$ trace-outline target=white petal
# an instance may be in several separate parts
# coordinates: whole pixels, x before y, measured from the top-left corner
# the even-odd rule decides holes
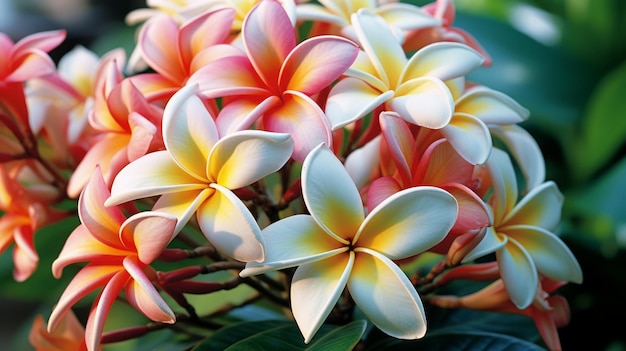
[[[486,125],[479,119],[474,116],[457,112],[453,116],[449,124],[441,129],[442,134],[447,138],[457,152],[468,162],[475,165],[484,163],[488,159],[492,146],[492,141],[490,132]]]
[[[395,96],[388,103],[392,110],[400,115],[401,118],[410,123],[433,129],[438,129],[443,127],[449,123],[452,117],[454,110],[454,101],[451,92],[441,80],[435,78],[425,77],[416,79],[403,83],[398,89]]]
[[[305,339],[304,343],[308,343],[321,326],[339,298],[345,287],[354,262],[354,252],[349,254],[340,255],[304,265],[299,267],[294,274],[291,287],[291,298],[293,315]]]
[[[518,199],[518,192],[516,175],[510,159],[507,153],[500,149],[494,147],[487,162],[493,188],[493,200],[491,201],[494,217],[494,223],[498,224],[502,222],[504,218],[514,207]]]
[[[470,114],[478,118],[486,124],[502,124],[507,125],[520,123],[527,119],[529,115],[529,111],[507,95],[498,91],[482,86],[477,86],[467,90],[456,102],[456,111]]]
[[[427,250],[442,240],[455,223],[457,214],[457,203],[454,197],[447,192],[438,188],[426,186],[420,186],[400,191],[389,197],[381,203],[367,216],[355,240],[355,246],[369,248],[382,253],[392,259],[399,259],[414,255]]]
[[[402,339],[417,339],[423,337],[426,332],[426,321],[424,309],[420,298],[410,281],[399,267],[385,256],[373,250],[358,249],[352,273],[347,283],[350,293],[356,304],[370,320],[381,330],[391,336]]]
[[[537,226],[549,230],[556,230],[560,222],[562,206],[563,206],[564,196],[553,181],[548,181],[534,188],[519,201],[503,220],[500,225],[502,226],[506,225],[525,224]]]
[[[496,232],[493,227],[489,227],[485,229],[486,231],[485,235],[481,241],[463,258],[462,263],[466,263],[495,252],[505,246],[508,240],[506,236],[498,236]]]
[[[401,79],[402,82],[421,77],[429,76],[438,78],[444,81],[466,75],[481,65],[483,61],[483,57],[477,52],[468,46],[464,44],[452,42],[438,42],[428,45],[418,51],[410,58],[403,71]]]
[[[308,215],[292,215],[270,225],[262,230],[265,246],[265,259],[262,263],[252,262],[247,263],[245,269],[239,273],[243,277],[263,273],[269,271],[282,269],[317,261],[346,251],[347,247],[330,236]]]
[[[386,91],[383,93],[360,80],[353,78],[346,78],[341,80],[331,89],[326,104],[325,112],[329,119],[333,130],[338,129],[361,118],[395,95],[393,91]]]
[[[503,282],[512,302],[520,309],[524,309],[531,304],[537,292],[539,281],[538,274],[531,257],[518,243],[509,238],[506,246],[502,249],[496,252],[497,260]]]
[[[198,222],[203,233],[210,242],[219,250],[239,261],[246,262],[255,261],[259,262],[264,260],[263,240],[260,229],[255,219],[241,200],[229,190],[217,184],[210,184],[217,191],[198,208]]]
[[[356,185],[360,189],[371,182],[377,177],[380,158],[379,159],[380,136],[377,136],[361,148],[355,150],[349,154],[344,163],[346,169]]]

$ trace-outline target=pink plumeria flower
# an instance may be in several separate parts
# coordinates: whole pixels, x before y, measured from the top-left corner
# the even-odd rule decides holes
[[[69,236],[58,258],[53,262],[52,269],[53,275],[59,279],[65,266],[80,262],[88,262],[69,283],[52,312],[49,319],[48,331],[53,332],[61,322],[72,306],[98,288],[102,289],[93,304],[87,324],[85,337],[88,349],[92,351],[98,348],[107,316],[112,305],[120,293],[125,290],[130,305],[155,322],[174,323],[175,316],[152,283],[157,277],[156,272],[150,265],[161,253],[174,237],[177,218],[167,214],[158,212],[142,212],[127,218],[118,207],[105,207],[104,203],[110,194],[98,167],[95,172],[81,194],[78,204],[79,217],[82,222]]]
[[[66,351],[70,350],[81,351],[86,351],[87,349],[85,342],[85,330],[83,326],[78,320],[76,316],[72,311],[68,311],[63,317],[55,329],[51,332],[48,331],[46,323],[41,315],[37,315],[29,333],[29,341],[36,351]]]
[[[0,67],[0,82],[8,83],[11,82],[24,82],[30,79],[55,72],[55,65],[53,61],[47,53],[58,46],[65,38],[65,31],[59,30],[57,31],[49,31],[32,34],[15,43],[5,33],[0,33]]]
[[[295,31],[290,19],[282,6],[274,1],[261,1],[250,13],[244,23],[242,33],[245,52],[213,61],[198,71],[189,81],[199,83],[201,93],[209,98],[226,97],[224,107],[217,118],[218,129],[223,134],[248,128],[258,121],[257,128],[269,131],[292,134],[295,145],[293,158],[301,162],[308,152],[321,142],[330,144],[332,139],[330,122],[313,97],[340,77],[353,62],[359,52],[357,46],[347,39],[335,36],[320,36],[308,39],[297,45]]]
[[[356,35],[363,50],[353,65],[344,74],[349,77],[340,80],[330,91],[325,110],[335,129],[349,124],[359,119],[378,107],[398,113],[406,122],[433,129],[442,128],[450,122],[454,109],[454,98],[444,81],[463,76],[480,66],[483,58],[467,45],[456,43],[435,43],[423,48],[407,59],[406,54],[387,23],[379,16],[366,9],[362,9],[351,16]]]
[[[296,12],[298,20],[313,21],[312,35],[329,34],[341,35],[356,40],[351,23],[351,15],[355,13],[362,8],[367,9],[380,16],[387,22],[400,42],[404,41],[404,32],[441,25],[441,21],[413,4],[394,2],[382,3],[376,0],[361,0],[357,1],[347,0],[322,0],[315,4],[309,2],[301,3],[296,6]]]
[[[484,238],[465,259],[469,261],[489,253],[495,252],[503,283],[512,301],[518,308],[523,309],[531,304],[537,292],[540,275],[552,280],[578,283],[582,283],[582,271],[578,262],[569,248],[554,232],[559,224],[563,200],[563,196],[554,182],[547,181],[532,189],[520,198],[515,172],[509,156],[502,150],[494,148],[487,164],[491,183],[493,187],[493,194],[488,202],[493,212],[493,225],[488,229]]]
[[[174,95],[165,108],[163,119],[163,138],[166,150],[151,153],[139,158],[122,169],[113,182],[111,198],[107,200],[107,205],[114,205],[136,199],[162,195],[152,209],[174,215],[179,219],[175,232],[179,232],[196,212],[200,228],[210,242],[223,252],[240,261],[259,261],[264,259],[262,240],[257,222],[245,205],[232,191],[249,185],[280,169],[290,157],[293,150],[293,142],[288,134],[283,134],[252,130],[240,131],[220,137],[212,117],[196,93],[196,86],[187,86]]]
[[[404,339],[421,338],[427,332],[424,311],[420,298],[408,278],[393,261],[414,255],[424,251],[441,241],[455,222],[457,211],[457,204],[453,197],[443,190],[432,187],[420,187],[404,190],[393,195],[366,215],[358,190],[342,164],[327,146],[322,144],[313,150],[304,161],[302,173],[302,186],[303,198],[310,215],[292,215],[270,225],[263,230],[266,247],[266,261],[259,263],[248,263],[240,275],[247,276],[297,266],[291,285],[291,298],[293,314],[307,344],[319,329],[346,287],[357,305],[376,326],[389,335]]]

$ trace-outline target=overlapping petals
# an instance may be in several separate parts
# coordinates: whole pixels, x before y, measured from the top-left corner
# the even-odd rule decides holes
[[[393,261],[420,253],[441,241],[456,220],[457,204],[453,197],[444,191],[433,187],[419,187],[397,192],[366,215],[357,188],[341,163],[327,146],[322,144],[313,150],[305,160],[302,172],[302,188],[304,200],[310,215],[292,216],[274,223],[263,230],[267,253],[265,262],[249,262],[240,275],[247,276],[298,265],[292,281],[291,294],[293,314],[306,342],[310,341],[334,306],[346,286],[357,304],[377,327],[392,336],[407,339],[421,338],[427,329],[421,300],[410,281]]]
[[[166,150],[152,153],[135,160],[121,170],[112,185],[112,196],[106,201],[107,205],[114,205],[140,198],[162,195],[154,206],[155,210],[172,214],[179,219],[175,232],[180,231],[195,212],[200,226],[211,243],[230,256],[242,261],[261,261],[264,256],[259,227],[247,208],[231,191],[247,186],[281,168],[291,155],[293,148],[293,142],[289,135],[260,131],[240,131],[220,137],[212,117],[197,95],[195,86],[188,86],[175,94],[165,108],[163,120],[163,138]]]

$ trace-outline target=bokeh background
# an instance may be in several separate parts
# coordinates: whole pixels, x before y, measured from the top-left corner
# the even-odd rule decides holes
[[[522,125],[535,136],[546,158],[547,178],[556,181],[565,196],[562,225],[559,234],[570,247],[581,264],[584,274],[584,284],[566,286],[559,291],[569,299],[572,316],[570,324],[559,331],[564,350],[594,350],[617,351],[626,350],[625,314],[626,310],[626,26],[626,2],[619,0],[456,0],[457,14],[455,25],[473,34],[492,56],[494,64],[470,74],[470,79],[510,95],[531,111],[531,118]],[[144,0],[0,0],[0,30],[16,41],[28,34],[46,30],[65,28],[69,34],[65,43],[50,54],[57,60],[76,45],[83,45],[100,54],[117,47],[124,47],[129,54],[134,42],[135,29],[124,24],[124,17],[130,10],[146,6]],[[40,270],[25,283],[15,283],[11,277],[12,263],[9,251],[0,256],[0,351],[27,349],[26,336],[35,313],[47,314],[60,293],[47,269],[60,250],[67,226],[50,229],[53,234],[36,243],[42,258]],[[428,1],[412,0],[420,6]]]

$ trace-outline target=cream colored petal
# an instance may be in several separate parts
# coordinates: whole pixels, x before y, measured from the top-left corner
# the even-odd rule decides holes
[[[369,248],[380,252],[392,259],[399,259],[409,257],[427,250],[442,240],[455,223],[457,214],[457,202],[449,193],[438,188],[422,186],[408,189],[398,192],[386,199],[370,212],[354,240],[355,246]]]
[[[456,102],[456,111],[466,113],[475,116],[488,125],[493,124],[502,124],[507,125],[520,123],[527,119],[529,115],[529,111],[507,95],[501,92],[482,86],[477,86],[467,90]]]
[[[289,134],[252,130],[246,130],[232,133],[224,137],[215,145],[209,157],[208,173],[210,177],[220,185],[230,189],[236,189],[247,186],[280,169],[291,156],[293,151],[294,143]]]
[[[348,247],[329,236],[309,215],[292,215],[270,225],[262,230],[265,246],[265,260],[259,263],[250,261],[239,275],[243,277],[305,264],[320,260],[346,251]]]
[[[362,201],[358,190],[342,164],[326,145],[320,144],[306,158],[302,167],[302,190],[304,201],[314,220],[330,235],[345,244],[349,243],[354,237],[364,218],[364,211]]]
[[[490,127],[491,133],[497,138],[504,143],[511,154],[518,164],[522,173],[524,174],[526,181],[525,189],[527,191],[537,186],[545,181],[545,162],[542,151],[537,143],[530,133],[522,127],[515,125],[509,126],[496,126]]]
[[[344,165],[349,174],[359,189],[361,189],[372,181],[378,177],[379,170],[378,168],[380,160],[379,151],[381,137],[377,136],[361,148],[357,149],[350,153],[344,162]]]
[[[180,232],[193,216],[196,212],[196,211],[205,200],[214,194],[215,190],[213,188],[207,187],[207,188],[199,190],[182,191],[169,193],[162,195],[153,206],[152,210],[169,214],[174,216],[178,219],[174,230],[175,234]]]
[[[582,283],[583,277],[582,270],[574,255],[564,242],[556,235],[542,228],[531,226],[519,225],[505,227],[501,230],[506,233],[506,235],[515,240],[526,250],[531,257],[539,273],[551,279],[558,281],[565,281],[577,283]]]
[[[444,127],[450,122],[454,109],[454,100],[447,86],[439,79],[428,77],[423,77],[406,82],[401,85],[396,92],[395,97],[388,101],[388,105],[391,110],[399,114],[401,118],[410,123],[433,129],[438,129]]]
[[[294,274],[291,286],[291,295],[292,311],[297,324],[304,337],[304,342],[309,343],[337,302],[346,285],[354,262],[354,253],[350,252],[300,266]]]
[[[487,162],[487,164],[491,179],[493,188],[493,198],[490,203],[492,206],[494,217],[494,223],[497,225],[502,222],[507,215],[514,207],[518,199],[518,192],[516,175],[512,164],[508,154],[504,151],[494,147]]]
[[[393,2],[389,2],[379,6],[375,11],[375,12],[393,26],[395,26],[403,30],[413,30],[441,25],[441,21],[423,10],[418,6],[409,3]]]
[[[521,199],[502,221],[500,225],[503,226],[520,224],[537,226],[551,231],[556,229],[560,222],[564,198],[557,185],[552,181],[548,181],[533,189]]]
[[[392,89],[400,82],[400,77],[402,70],[407,62],[406,55],[397,39],[394,35],[388,23],[381,17],[366,9],[359,9],[357,13],[351,16],[352,24],[361,46],[366,53],[376,70],[378,77]]]
[[[213,117],[196,94],[196,86],[186,86],[177,92],[168,102],[163,113],[163,139],[166,147],[175,163],[188,173],[199,179],[206,179],[206,164],[211,149],[217,142],[219,138],[217,129]]]
[[[210,186],[217,191],[198,207],[198,223],[204,235],[217,249],[231,257],[242,262],[263,261],[265,257],[263,239],[260,229],[255,219],[242,201],[228,189],[216,184]]]
[[[329,10],[317,4],[309,3],[299,3],[296,7],[296,15],[299,20],[308,20],[324,22],[330,23],[342,26],[349,25],[347,19],[339,15],[335,12]]]
[[[519,309],[523,309],[529,306],[532,302],[536,294],[539,285],[538,274],[532,259],[519,243],[509,238],[505,247],[495,252],[500,273],[506,289],[512,301]]]
[[[502,248],[506,245],[508,240],[506,236],[499,236],[493,227],[488,227],[484,236],[482,240],[469,252],[466,255],[461,262],[466,263],[471,262],[479,258],[493,253]]]
[[[114,206],[132,200],[154,196],[169,193],[193,190],[199,190],[207,187],[206,181],[195,178],[180,168],[172,159],[167,151],[157,151],[146,155],[129,164],[119,172],[114,181],[111,190],[111,196],[105,202],[105,206]]]
[[[418,339],[424,336],[426,332],[426,323],[425,312],[420,297],[410,281],[400,268],[388,258],[376,251],[367,249],[357,248],[355,263],[350,277],[347,284],[350,293],[356,304],[374,325],[384,332],[391,336],[402,339]]]
[[[468,114],[456,112],[452,117],[449,124],[440,129],[442,133],[454,147],[454,148],[464,159],[473,164],[482,164],[488,159],[492,146],[492,142],[491,135],[488,128],[480,119]]]
[[[482,56],[477,52],[468,46],[464,44],[452,42],[438,42],[430,44],[419,50],[410,58],[403,71],[400,79],[403,82],[413,79],[427,76],[434,77],[444,81],[466,75],[482,65],[483,60]]]
[[[386,91],[382,93],[368,84],[358,79],[352,78],[345,78],[340,81],[332,88],[326,103],[325,112],[331,123],[333,130],[336,130],[353,122],[361,118],[395,95],[393,91]]]
[[[344,73],[345,76],[361,80],[380,92],[384,92],[393,89],[387,81],[380,77],[378,75],[377,69],[372,62],[365,51],[361,50],[351,67]]]

